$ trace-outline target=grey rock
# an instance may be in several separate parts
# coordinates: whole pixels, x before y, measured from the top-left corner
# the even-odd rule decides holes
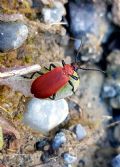
[[[112,108],[116,109],[120,109],[120,95],[119,95],[115,97],[110,99],[110,104]]]
[[[18,22],[1,22],[0,25],[0,51],[4,52],[15,49],[19,48],[24,42],[27,38],[28,34],[28,29],[26,25],[22,23]]]
[[[112,97],[116,96],[117,93],[115,88],[113,84],[113,86],[111,85],[106,85],[106,83],[103,87],[102,97],[105,98]]]
[[[88,3],[82,1],[79,3],[75,3],[71,2],[69,3],[70,17],[70,28],[71,32],[76,39],[82,39],[83,46],[82,47],[80,58],[83,61],[87,61],[89,60],[93,62],[99,62],[101,58],[102,50],[102,49],[100,46],[100,44],[106,41],[108,37],[111,33],[113,31],[112,28],[106,18],[106,10],[105,5],[102,1],[98,6],[98,4]],[[77,51],[80,45],[80,41],[78,40],[76,40],[74,46]]]
[[[106,105],[100,98],[101,89],[104,81],[104,77],[102,73],[93,71],[89,72],[85,72],[81,71],[80,73],[79,71],[77,72],[81,74],[79,74],[81,79],[80,85],[80,89],[76,91],[76,95],[78,95],[78,102],[81,107],[82,105],[82,110],[85,111],[85,114],[88,120],[94,124],[97,127],[101,126],[101,123],[103,126],[103,117],[107,115],[108,117],[108,109]],[[92,67],[95,68],[97,67]],[[106,122],[105,120],[104,123]]]
[[[55,3],[54,1],[54,5],[53,8],[43,8],[42,12],[45,24],[46,23],[56,23],[61,21],[62,20],[62,16],[65,15],[66,12],[64,7],[62,3],[58,1],[56,1]]]
[[[112,167],[120,167],[120,154],[116,156],[112,161]]]
[[[71,2],[69,5],[70,11],[71,23],[70,28],[71,26],[71,30],[74,35],[78,35],[81,34],[81,35],[85,33],[92,33],[99,36],[100,30],[98,26],[102,23],[103,23],[107,24],[105,18],[106,9],[105,8],[104,3],[100,3],[102,4],[98,6],[98,5],[95,6],[91,3],[80,3],[79,5],[75,5],[77,4]]]
[[[47,163],[50,159],[50,156],[48,151],[44,152],[41,156],[41,161],[43,161],[43,163]]]
[[[120,107],[120,51],[118,50],[114,50],[114,51],[109,54],[111,55],[108,55],[107,60],[109,62],[107,66],[107,74],[108,74],[106,79],[105,80],[103,87],[103,89],[102,94],[103,98],[107,98],[107,100],[112,108],[117,109],[119,109]]]
[[[43,6],[41,1],[39,0],[32,0],[32,7],[35,8],[39,9],[39,11],[42,7]]]
[[[114,50],[108,55],[107,60],[108,62],[113,65],[120,65],[120,50],[112,48]],[[119,39],[119,38],[118,37],[118,39]]]
[[[119,3],[120,5],[120,0],[113,0],[112,5],[112,17],[111,18],[114,23],[119,26],[120,26],[120,7]]]
[[[66,153],[62,153],[64,154],[62,155],[65,163],[67,164],[71,164],[75,162],[77,159],[77,157],[76,156],[71,154],[67,152]]]
[[[76,135],[78,140],[82,140],[84,137],[85,139],[85,137],[87,134],[85,128],[81,125],[79,124],[75,126],[73,130]]]
[[[59,149],[59,148],[62,144],[66,142],[66,137],[64,133],[62,132],[60,132],[56,134],[52,142],[52,148],[55,150]]]
[[[108,130],[108,135],[107,133],[108,139],[109,141],[111,146],[115,148],[119,148],[120,144],[120,125],[119,124],[113,127]],[[115,118],[114,116],[114,120],[116,121],[112,122],[113,124],[117,122],[118,121],[119,123],[120,117],[120,116],[118,116]]]

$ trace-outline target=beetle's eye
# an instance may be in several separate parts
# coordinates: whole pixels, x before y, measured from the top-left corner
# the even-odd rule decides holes
[[[72,65],[74,71],[77,71],[78,67],[76,64],[72,63],[71,65]]]

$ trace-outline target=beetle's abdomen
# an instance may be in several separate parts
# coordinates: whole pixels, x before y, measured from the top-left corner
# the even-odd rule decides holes
[[[33,81],[31,88],[31,93],[37,98],[47,98],[51,96],[57,92],[58,90],[64,86],[65,86],[69,79],[69,77],[64,74],[63,69],[62,67],[56,67],[56,68],[49,72],[45,74],[44,74]]]

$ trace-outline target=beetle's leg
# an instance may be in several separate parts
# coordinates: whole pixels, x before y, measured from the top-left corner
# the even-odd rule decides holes
[[[73,83],[69,80],[70,81],[68,81],[72,88],[72,91],[75,95],[74,87]]]
[[[45,67],[44,68],[49,71],[51,71],[52,67],[55,68],[57,67],[53,64],[50,64],[49,68]]]
[[[52,64],[50,64],[49,69],[51,72],[52,67],[55,68],[56,68],[56,65]]]
[[[45,73],[43,73],[39,71],[40,72],[36,71],[38,72],[33,73],[30,78],[31,80],[33,78],[35,74],[43,75]]]
[[[64,60],[63,59],[62,62],[63,68],[66,64]]]
[[[21,76],[28,79],[32,79],[33,78],[35,74],[43,75],[45,73],[43,73],[39,71],[35,72],[29,77],[25,76]]]
[[[75,80],[78,80],[80,78],[73,75],[70,76]]]
[[[54,100],[56,95],[57,94],[54,94],[50,97],[48,97],[52,100]]]

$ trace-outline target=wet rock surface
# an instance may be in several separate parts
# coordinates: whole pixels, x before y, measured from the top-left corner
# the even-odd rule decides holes
[[[85,0],[69,0],[71,1],[63,0],[58,1],[44,0],[20,0],[16,1],[10,0],[0,1],[0,8],[1,12],[0,17],[0,27],[3,25],[2,29],[6,34],[5,38],[0,34],[0,42],[1,51],[6,53],[0,53],[0,117],[9,120],[6,128],[0,120],[0,126],[3,132],[2,145],[2,149],[0,152],[0,165],[16,167],[26,166],[61,167],[94,167],[111,167],[119,167],[120,139],[120,46],[119,41],[120,37],[119,22],[119,1],[115,0]],[[31,91],[31,83],[35,78],[30,80],[24,76],[10,77],[1,78],[1,71],[10,69],[29,66],[37,63],[42,67],[51,62],[60,62],[63,58],[67,64],[74,62],[77,53],[77,59],[83,67],[99,68],[107,72],[105,74],[97,71],[86,71],[78,70],[77,72],[80,77],[80,83],[78,82],[75,88],[75,94],[73,94],[71,85],[69,85],[70,92],[69,96],[65,90],[61,98],[67,97],[66,101],[62,100],[61,105],[50,105],[50,103],[60,103],[57,101],[46,100],[34,99],[30,100],[29,96],[32,96]],[[26,116],[27,126],[22,123],[22,118]],[[34,73],[25,73],[28,78]],[[12,122],[13,131],[10,131],[11,126],[9,122]],[[26,103],[29,99],[28,107],[26,110]],[[13,45],[14,42],[18,42],[15,48]],[[19,137],[15,136],[16,132],[19,132]],[[6,133],[7,127],[9,131]]]
[[[11,50],[19,48],[24,42],[27,38],[28,34],[28,30],[27,26],[22,23],[8,22],[0,22],[0,50],[1,52],[5,52]]]

